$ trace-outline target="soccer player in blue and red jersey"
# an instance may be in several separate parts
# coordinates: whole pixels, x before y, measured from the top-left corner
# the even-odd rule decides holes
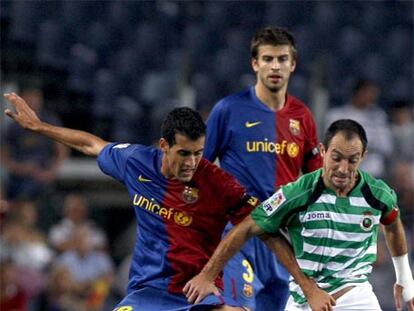
[[[4,112],[24,128],[51,138],[90,156],[97,156],[101,170],[124,184],[128,190],[138,223],[135,249],[131,266],[128,288],[128,294],[117,306],[116,311],[151,310],[157,311],[212,310],[243,310],[233,301],[221,295],[218,290],[195,306],[189,303],[183,293],[183,288],[187,281],[197,274],[206,263],[220,241],[224,227],[229,220],[233,223],[241,221],[258,203],[257,199],[248,195],[245,189],[228,173],[202,158],[205,139],[205,126],[200,116],[190,108],[177,108],[170,112],[162,126],[162,137],[159,142],[160,148],[150,147],[137,144],[110,143],[87,132],[54,126],[41,121],[23,99],[13,93],[4,95],[15,106],[16,112],[8,109]],[[223,288],[220,276],[215,283],[218,288]]]
[[[211,161],[219,158],[221,167],[233,175],[247,188],[248,192],[263,200],[270,196],[281,186],[297,179],[300,174],[312,171],[322,166],[322,161],[318,149],[318,141],[316,125],[310,111],[302,101],[288,94],[287,89],[290,76],[295,70],[297,53],[293,36],[287,31],[278,27],[265,27],[257,32],[251,41],[251,64],[257,76],[256,85],[242,92],[228,96],[218,102],[212,111],[207,122],[205,157]],[[288,274],[278,261],[258,238],[250,240],[236,256],[232,258],[224,271],[225,290],[244,306],[252,310],[283,310],[288,297]]]

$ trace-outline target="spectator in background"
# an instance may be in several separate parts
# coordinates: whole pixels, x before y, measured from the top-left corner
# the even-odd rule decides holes
[[[409,228],[413,229],[414,219],[414,168],[412,162],[406,161],[396,161],[391,167],[389,171],[389,182],[394,188],[399,198],[399,202],[402,215],[403,219],[407,222]]]
[[[5,185],[6,198],[12,203],[19,199],[34,200],[42,199],[49,192],[51,184],[55,181],[58,170],[67,156],[68,152],[66,147],[59,143],[51,141],[44,137],[35,133],[26,131],[13,122],[7,128],[4,136],[2,140],[1,155],[1,160],[7,172],[7,179]],[[34,111],[45,121],[56,125],[60,125],[60,120],[53,114],[43,109],[43,92],[38,88],[26,88],[21,91],[22,96]]]
[[[47,290],[44,296],[44,302],[42,310],[49,311],[87,311],[86,300],[83,296],[78,294],[75,287],[76,287],[70,272],[66,267],[59,267],[57,266],[52,269],[49,275]]]
[[[0,259],[10,258],[15,266],[16,274],[16,280],[26,293],[31,307],[37,306],[37,298],[44,288],[46,280],[46,270],[54,255],[52,251],[47,244],[43,233],[36,227],[37,215],[37,210],[32,202],[23,201],[17,203],[13,209],[7,213],[0,238]]]
[[[107,246],[107,239],[105,233],[94,224],[88,217],[88,204],[84,196],[80,194],[70,193],[65,197],[63,205],[63,219],[57,224],[52,227],[49,233],[49,239],[50,243],[57,251],[61,252],[73,249],[73,241],[71,237],[76,226],[83,225],[87,226],[89,229],[89,234],[91,246],[95,249],[105,250]]]
[[[114,268],[112,261],[109,256],[105,253],[94,249],[93,238],[93,234],[87,224],[81,224],[73,228],[71,235],[73,249],[67,250],[60,255],[56,260],[56,266],[65,268],[70,272],[70,277],[73,281],[73,288],[78,294],[86,299],[86,304],[87,310],[100,310],[104,302],[107,295],[113,279]]]
[[[409,104],[409,102],[400,100],[402,101],[395,101],[391,107],[391,128],[394,145],[393,160],[399,159],[409,161],[414,161],[414,127],[413,110],[413,106]]]
[[[5,259],[0,261],[0,310],[5,311],[28,311],[28,299],[26,294],[22,288],[18,283],[16,276],[15,266],[13,262],[9,260]]]
[[[362,125],[366,130],[368,139],[370,142],[370,147],[366,156],[366,160],[361,165],[361,169],[369,173],[378,178],[384,178],[386,173],[385,169],[387,162],[393,151],[393,143],[390,125],[387,119],[387,115],[383,109],[379,107],[377,102],[381,92],[380,88],[375,82],[364,79],[358,79],[355,84],[352,91],[352,95],[350,100],[346,105],[328,110],[325,124],[330,124],[334,121],[346,118],[353,119]]]

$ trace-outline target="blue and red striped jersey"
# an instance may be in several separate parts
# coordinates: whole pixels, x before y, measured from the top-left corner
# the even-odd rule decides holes
[[[257,98],[254,87],[245,91],[228,96],[217,103],[208,118],[207,125],[206,145],[204,155],[208,160],[213,161],[218,157],[220,161],[220,166],[238,179],[247,188],[248,192],[264,200],[275,192],[280,186],[297,179],[301,172],[306,173],[314,170],[322,166],[322,160],[318,150],[318,140],[316,126],[310,111],[303,102],[293,96],[287,95],[286,104],[281,110],[275,112]]]
[[[136,241],[130,273],[128,293],[143,286],[149,286],[166,289],[171,293],[182,293],[182,289],[186,282],[201,271],[220,241],[222,232],[228,221],[239,222],[257,205],[257,199],[248,196],[245,189],[230,175],[205,159],[201,160],[190,183],[182,183],[172,179],[167,179],[160,173],[163,153],[157,148],[134,144],[119,144],[113,143],[106,146],[98,157],[98,164],[103,172],[126,185],[137,220],[137,230]],[[217,286],[222,287],[221,277],[216,280]]]

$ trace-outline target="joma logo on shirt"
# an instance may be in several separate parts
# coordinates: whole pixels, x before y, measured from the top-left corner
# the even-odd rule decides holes
[[[184,212],[176,210],[173,208],[166,208],[158,204],[153,198],[149,199],[141,195],[135,194],[133,200],[133,205],[144,209],[162,217],[168,220],[173,219],[178,225],[185,226],[189,226],[192,222],[192,217]]]
[[[289,142],[284,139],[281,143],[277,143],[273,142],[267,140],[269,139],[265,139],[262,141],[246,141],[246,148],[247,152],[266,152],[279,154],[283,154],[287,153],[292,158],[296,157],[299,153],[299,146],[294,142]]]
[[[329,212],[310,212],[308,213],[307,213],[305,218],[304,221],[320,220],[325,219],[331,219],[331,216]]]

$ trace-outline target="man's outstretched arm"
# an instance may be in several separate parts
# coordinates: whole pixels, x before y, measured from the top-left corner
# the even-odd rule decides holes
[[[280,235],[275,236],[263,236],[262,238],[267,246],[276,254],[279,260],[292,276],[295,280],[302,290],[307,300],[307,302],[313,311],[321,311],[319,310],[331,311],[336,304],[335,299],[325,291],[319,288],[316,283],[301,270],[294,254],[294,252],[291,246],[284,236]]]
[[[183,291],[190,303],[198,303],[209,294],[219,295],[219,290],[215,287],[214,282],[217,277],[224,267],[228,260],[236,254],[250,237],[259,235],[263,233],[263,230],[257,226],[249,214],[245,219],[231,230],[220,243],[210,259],[199,274],[186,283],[183,289]]]
[[[199,274],[186,283],[183,291],[190,303],[198,303],[205,297],[210,294],[218,295],[219,291],[214,284],[215,279],[222,270],[230,258],[234,256],[241,248],[248,239],[254,236],[258,236],[264,240],[267,245],[273,252],[277,254],[282,263],[293,276],[304,292],[309,304],[313,310],[326,310],[331,311],[336,302],[329,294],[317,287],[314,281],[307,277],[300,269],[291,247],[284,237],[270,237],[257,225],[250,215],[230,231],[221,242],[206,265]]]
[[[11,118],[22,127],[50,138],[79,151],[80,152],[90,156],[97,156],[100,152],[108,143],[100,138],[87,132],[61,127],[55,126],[41,121],[36,114],[23,99],[14,93],[4,94],[5,98],[14,106],[15,111],[8,109],[5,110],[5,114]]]

